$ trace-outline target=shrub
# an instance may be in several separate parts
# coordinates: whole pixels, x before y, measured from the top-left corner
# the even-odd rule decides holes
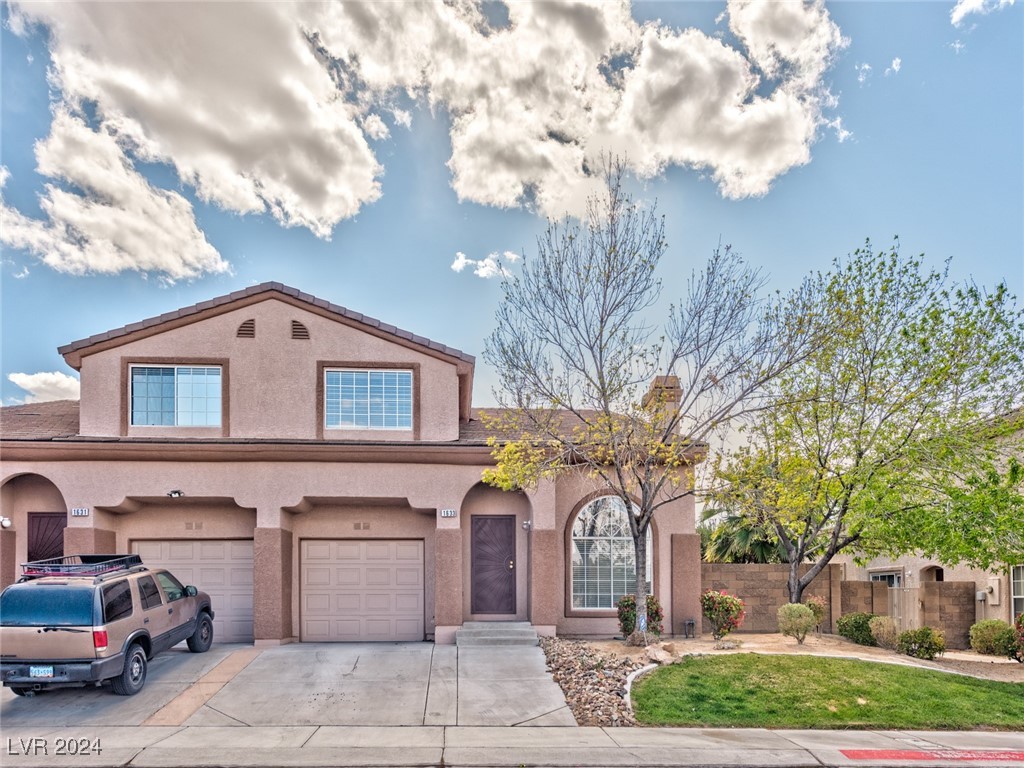
[[[1013,628],[1012,641],[1008,650],[1008,657],[1024,664],[1024,614],[1017,615]]]
[[[804,600],[803,604],[811,610],[814,616],[816,626],[820,626],[824,620],[827,608],[826,602],[824,598],[819,596],[809,596]]]
[[[701,604],[703,615],[708,619],[712,626],[712,635],[715,640],[719,640],[740,626],[745,615],[743,601],[738,597],[711,590],[705,590],[701,596]]]
[[[970,645],[973,650],[980,654],[1003,656],[1009,656],[1011,645],[1014,639],[1014,630],[1007,622],[996,619],[990,619],[977,622],[970,629]]]
[[[806,605],[789,603],[781,606],[778,610],[777,614],[779,630],[784,636],[794,637],[799,644],[803,644],[806,634],[817,625],[814,612]]]
[[[944,633],[926,626],[918,629],[904,631],[898,636],[897,649],[899,653],[922,659],[930,660],[945,651]]]
[[[636,627],[636,606],[635,595],[629,594],[621,597],[617,603],[618,617],[620,627],[623,637],[627,638],[632,635]],[[648,620],[647,627],[647,633],[659,636],[663,633],[663,611],[660,603],[654,595],[648,595],[646,599]]]
[[[876,616],[871,617],[868,623],[871,635],[874,640],[876,645],[885,649],[894,650],[897,646],[899,631],[895,622],[890,616]]]
[[[837,630],[840,635],[858,644],[870,646],[877,645],[870,631],[869,623],[874,614],[859,612],[854,612],[840,617],[837,622]]]

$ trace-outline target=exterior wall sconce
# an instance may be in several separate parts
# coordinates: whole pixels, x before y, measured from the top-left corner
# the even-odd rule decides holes
[[[4,517],[0,517],[0,528],[4,529],[8,529],[12,527],[13,522],[10,518]]]
[[[528,520],[522,523],[522,528],[527,531],[531,530],[533,526],[533,525],[532,521]]]
[[[185,493],[181,490],[175,489],[167,492],[166,496],[173,498],[180,498],[185,496]]]

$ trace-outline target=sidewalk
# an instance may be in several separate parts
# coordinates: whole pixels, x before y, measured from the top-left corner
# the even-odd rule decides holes
[[[345,726],[229,727],[110,726],[98,728],[19,728],[17,733],[5,734],[0,762],[6,767],[37,766],[137,766],[141,768],[339,766],[405,767],[410,766],[480,767],[553,766],[763,766],[767,767],[876,766],[970,766],[998,768],[1024,765],[1024,734],[1003,732],[773,731],[758,729],[681,729],[546,727],[373,727]],[[81,737],[75,751],[87,740],[100,745],[100,754],[56,755],[57,747]]]

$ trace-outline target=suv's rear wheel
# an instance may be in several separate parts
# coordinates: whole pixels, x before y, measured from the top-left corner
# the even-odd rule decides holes
[[[206,652],[211,647],[213,639],[213,625],[209,614],[202,612],[198,618],[196,628],[192,636],[187,639],[187,644],[190,651],[194,653],[199,653]]]
[[[112,684],[113,690],[116,694],[124,696],[133,695],[139,692],[145,683],[147,672],[147,660],[145,651],[140,644],[132,644],[126,656],[124,669],[121,674],[113,679]]]

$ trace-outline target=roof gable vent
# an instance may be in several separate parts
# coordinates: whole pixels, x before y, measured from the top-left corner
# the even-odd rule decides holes
[[[255,319],[248,319],[239,325],[236,336],[240,338],[255,338],[256,332],[255,334],[256,328]]]
[[[310,339],[309,329],[299,321],[293,320],[291,323],[291,339],[306,340]]]

